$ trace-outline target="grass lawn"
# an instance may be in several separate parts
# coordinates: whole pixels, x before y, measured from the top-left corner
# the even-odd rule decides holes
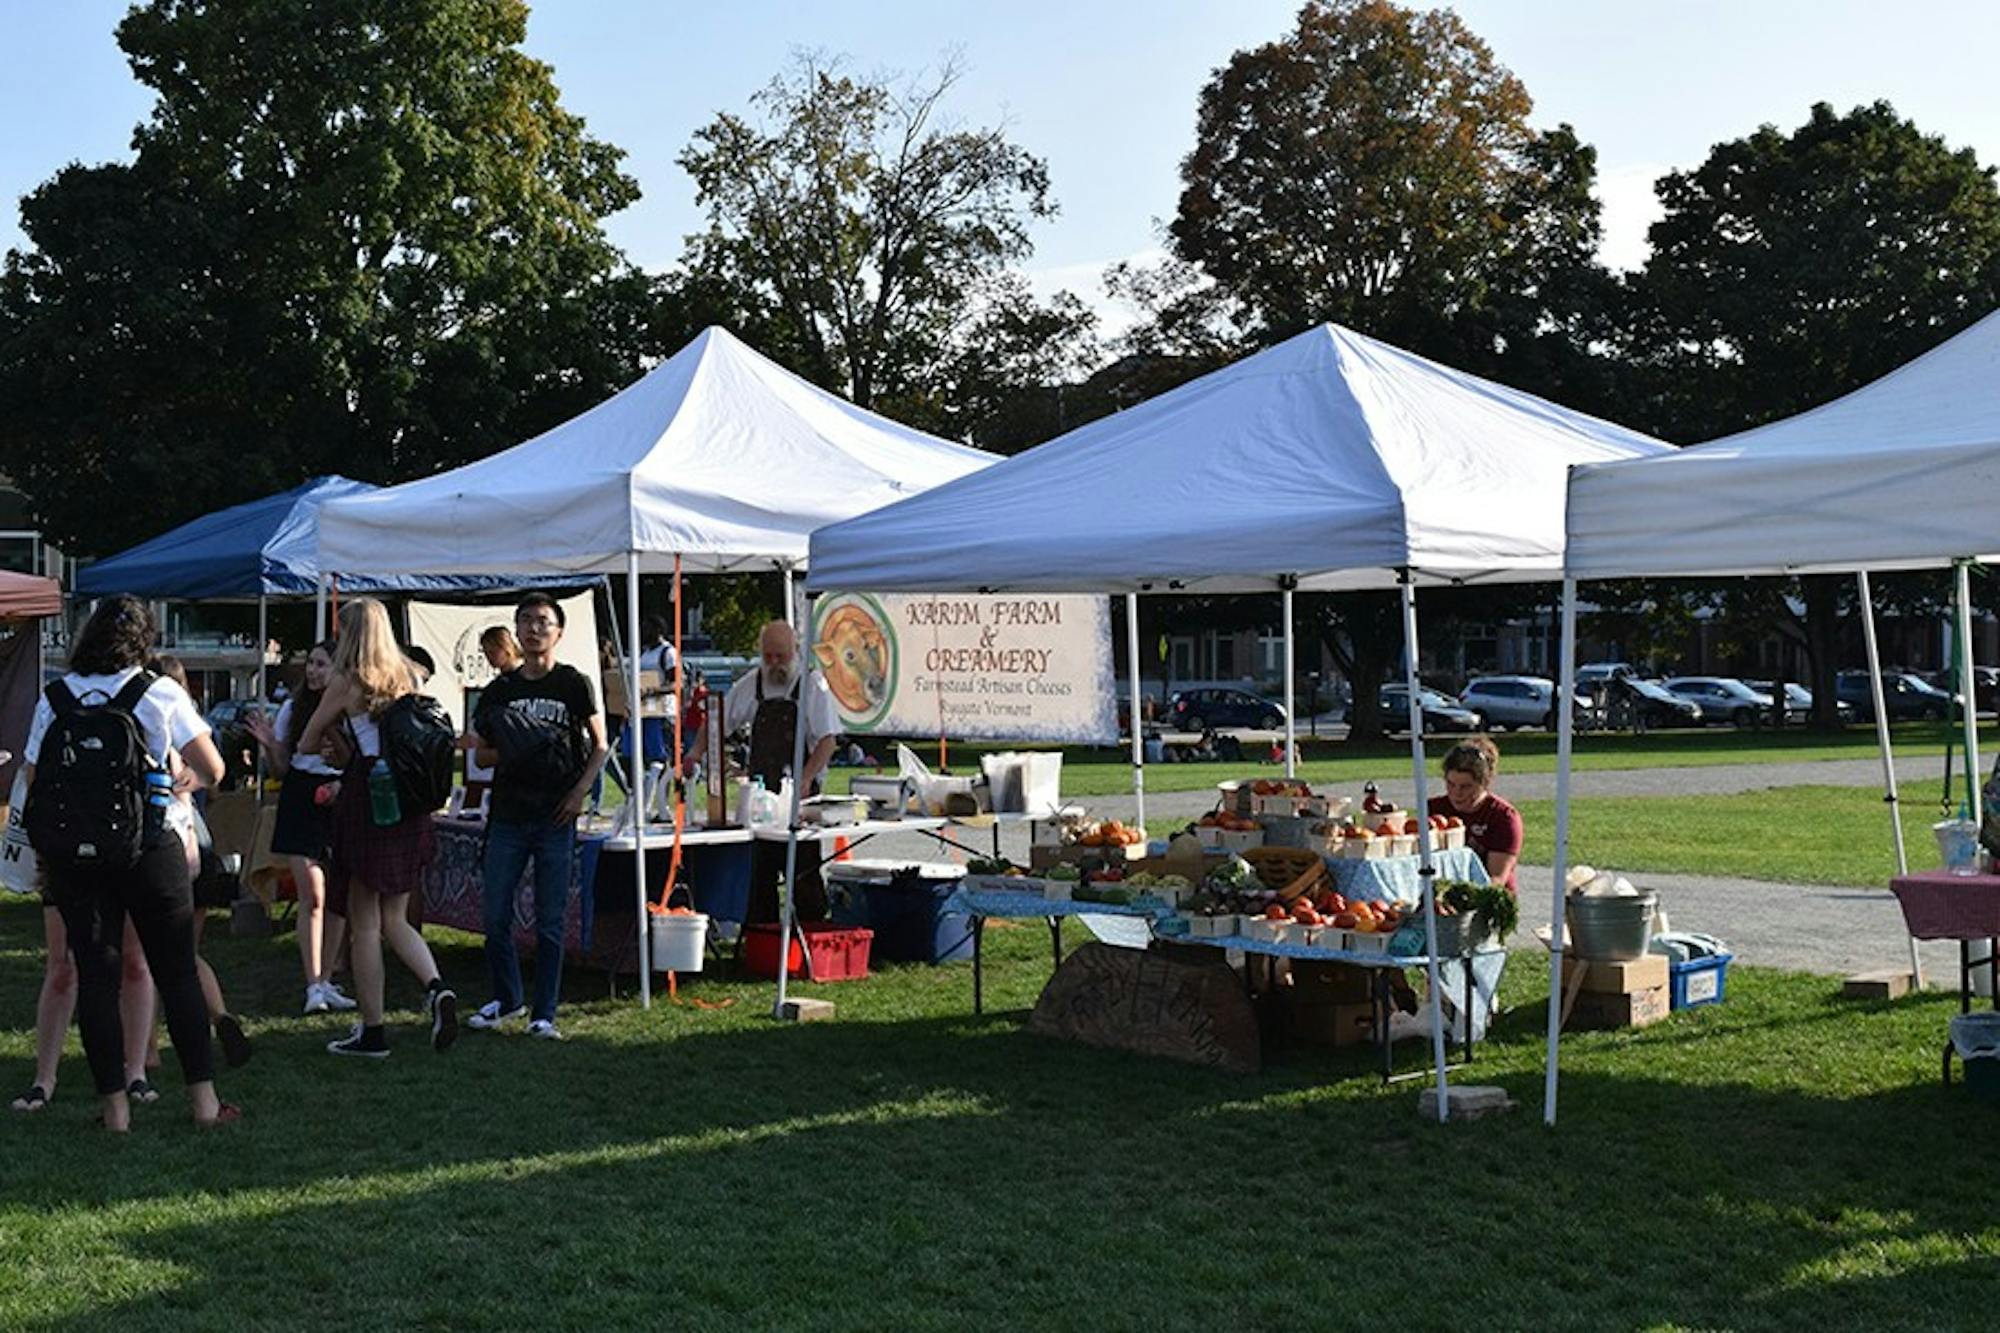
[[[967,968],[903,968],[824,992],[841,1006],[836,1022],[788,1029],[764,1019],[767,987],[704,982],[704,997],[739,1001],[723,1010],[607,1002],[597,976],[572,975],[564,1045],[471,1034],[442,1059],[424,1048],[405,1009],[387,1063],[339,1062],[319,1051],[339,1020],[298,1018],[292,940],[234,941],[218,929],[211,956],[260,1046],[255,1061],[223,1080],[249,1119],[215,1135],[196,1134],[179,1113],[176,1074],[125,1142],[95,1132],[80,1056],[41,1116],[8,1116],[0,1198],[0,1328],[53,1328],[1152,1327],[1663,1328],[1938,1327],[1983,1321],[2000,1275],[2000,1219],[1980,1154],[1997,1112],[1937,1083],[1936,1055],[1953,1002],[1940,996],[1858,1007],[1835,1000],[1836,981],[1746,970],[1730,979],[1731,1002],[1633,1034],[1582,1034],[1566,1040],[1562,1127],[1546,1132],[1538,1117],[1545,970],[1531,954],[1513,960],[1504,997],[1518,1008],[1483,1049],[1476,1076],[1511,1089],[1524,1109],[1501,1120],[1439,1127],[1416,1120],[1414,1085],[1382,1091],[1359,1055],[1289,1052],[1247,1079],[1042,1041],[1005,1016],[970,1017]],[[0,1077],[26,1084],[40,934],[33,905],[0,903]],[[1030,1004],[1047,972],[1044,931],[991,930],[989,984],[1000,1008]],[[474,942],[445,934],[443,964],[471,1003],[484,997]]]
[[[1878,753],[1873,727],[1852,727],[1833,736],[1793,729],[1784,732],[1720,729],[1633,734],[1585,734],[1575,738],[1576,771],[1833,760],[1873,759]],[[1395,771],[1407,772],[1410,750],[1406,739],[1355,745],[1302,738],[1300,775],[1313,783],[1354,784]],[[1082,797],[1129,794],[1132,783],[1128,748],[1064,746],[1064,795]],[[1263,767],[1252,759],[1234,763],[1155,764],[1147,767],[1148,791],[1198,790]],[[1555,772],[1555,736],[1546,733],[1526,732],[1500,737],[1507,774]],[[1898,761],[1938,756],[1957,733],[1949,723],[1906,723],[1893,729]],[[954,771],[975,772],[979,753],[1008,747],[953,744],[947,751]],[[828,789],[843,794],[855,770],[835,768],[828,776]],[[926,763],[936,768],[937,745],[932,742],[910,744]],[[1426,750],[1439,760],[1457,738],[1428,740]],[[893,740],[869,740],[870,753],[886,759],[893,751]],[[2000,727],[1983,726],[1982,737],[2000,737]]]
[[[1849,787],[1793,786],[1715,797],[1577,797],[1572,806],[1571,859],[1604,867],[1717,875],[1814,884],[1884,886],[1895,871],[1894,847],[1879,790]],[[1935,799],[1906,791],[1900,810],[1910,865],[1921,869],[1939,864],[1931,825],[1940,818]],[[1554,801],[1520,801],[1525,827],[1524,861],[1548,866],[1553,854]]]

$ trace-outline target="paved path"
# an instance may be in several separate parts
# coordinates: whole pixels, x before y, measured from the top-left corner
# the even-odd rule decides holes
[[[1674,925],[1725,938],[1745,963],[1830,974],[1908,965],[1908,943],[1894,898],[1885,890],[1778,883],[1706,876],[1652,874],[1634,876],[1644,887],[1657,890]],[[1721,794],[1798,784],[1873,786],[1881,780],[1876,760],[1617,770],[1578,774],[1576,792],[1584,796]],[[1548,868],[1524,867],[1521,874],[1524,931],[1516,940],[1517,947],[1539,948],[1529,932],[1547,919],[1551,880]],[[1155,792],[1146,798],[1148,820],[1194,818],[1214,805],[1213,789],[1194,792]],[[951,858],[919,834],[894,834],[876,839],[855,854],[897,860]],[[1501,790],[1518,800],[1553,797],[1553,774],[1503,775]],[[1955,984],[1956,948],[1946,943],[1922,946],[1927,980]],[[1130,819],[1134,812],[1131,796],[1081,799],[1095,815]],[[1002,835],[1002,852],[1023,862],[1027,855],[1027,830],[1013,827]],[[1384,794],[1406,806],[1412,797],[1409,779],[1391,780],[1386,772],[1380,784]],[[984,834],[968,840],[983,852],[989,844]]]

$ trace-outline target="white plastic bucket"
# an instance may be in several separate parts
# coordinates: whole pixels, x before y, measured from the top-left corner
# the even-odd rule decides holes
[[[650,936],[653,970],[657,972],[699,972],[703,970],[709,919],[705,913],[676,915],[655,914],[651,917]]]

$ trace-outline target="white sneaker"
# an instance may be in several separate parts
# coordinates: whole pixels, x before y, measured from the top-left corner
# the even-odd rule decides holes
[[[335,982],[329,980],[320,984],[321,995],[330,1009],[336,1011],[354,1011],[358,1006],[358,1002],[347,996]]]
[[[305,989],[303,1013],[309,1015],[328,1012],[332,1006],[321,983],[309,983]]]
[[[489,1001],[466,1018],[467,1025],[477,1031],[496,1031],[527,1016],[527,1008],[523,1006],[503,1011],[498,1001]]]
[[[529,1025],[527,1030],[529,1036],[544,1040],[559,1041],[564,1040],[564,1036],[552,1020],[534,1020]]]

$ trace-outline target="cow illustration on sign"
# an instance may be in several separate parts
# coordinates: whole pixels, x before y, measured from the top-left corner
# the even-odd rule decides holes
[[[828,606],[819,623],[813,654],[849,725],[865,728],[880,718],[889,705],[895,682],[895,638],[887,617],[871,598],[851,594]]]

